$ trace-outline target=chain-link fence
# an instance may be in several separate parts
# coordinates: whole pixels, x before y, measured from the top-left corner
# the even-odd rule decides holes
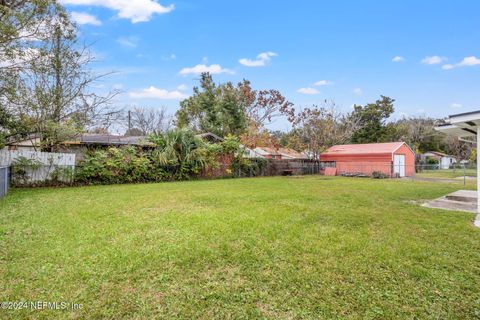
[[[477,170],[475,165],[459,164],[451,165],[447,170],[435,165],[403,165],[384,162],[328,162],[293,160],[268,160],[244,167],[227,164],[222,164],[195,174],[189,177],[195,179],[236,178],[243,177],[274,176],[305,175],[315,175],[338,176],[357,178],[399,178],[414,181],[449,182],[457,182],[465,185],[476,181]],[[178,179],[171,173],[175,170],[170,167],[148,170],[131,168],[127,170],[120,168],[99,168],[93,169],[88,167],[78,166],[46,165],[23,166],[13,165],[9,168],[0,168],[0,196],[5,195],[8,189],[9,182],[14,186],[22,187],[31,186],[68,186],[88,184],[105,184],[171,181]]]
[[[245,163],[236,164],[232,163],[222,163],[206,168],[200,172],[190,173],[180,176],[178,168],[171,166],[150,168],[131,166],[127,168],[121,165],[109,167],[102,166],[62,165],[41,165],[37,164],[29,165],[11,165],[10,181],[13,186],[18,187],[57,186],[68,186],[90,184],[110,184],[156,182],[184,179],[202,179],[235,178],[267,176],[310,175],[321,173],[321,166],[319,161],[289,159],[285,160],[270,160],[255,161],[250,159]]]
[[[463,164],[452,164],[447,168],[443,168],[437,165],[408,165],[383,162],[332,162],[325,166],[322,163],[322,174],[350,177],[392,178],[398,178],[409,179],[413,181],[448,182],[460,182],[465,184],[476,179],[477,175],[477,170],[475,165]]]
[[[1,198],[7,195],[9,187],[10,181],[10,168],[8,167],[0,167],[0,198]]]
[[[447,168],[443,168],[438,165],[416,165],[416,173],[413,178],[417,180],[435,181],[444,182],[460,182],[465,185],[472,181],[476,181],[477,175],[477,168],[475,164],[461,163],[456,164],[452,164]]]

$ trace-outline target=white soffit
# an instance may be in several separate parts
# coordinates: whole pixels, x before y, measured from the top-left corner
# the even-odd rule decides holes
[[[439,126],[435,128],[438,131],[451,135],[459,137],[469,137],[476,136],[477,132],[477,127],[480,126],[480,111],[475,111],[473,112],[463,113],[449,116],[449,124]]]

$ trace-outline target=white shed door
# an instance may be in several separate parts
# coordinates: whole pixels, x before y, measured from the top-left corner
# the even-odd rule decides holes
[[[404,177],[405,177],[405,155],[394,155],[394,170],[395,176]]]

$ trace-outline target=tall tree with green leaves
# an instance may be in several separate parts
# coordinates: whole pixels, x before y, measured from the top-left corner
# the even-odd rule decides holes
[[[283,115],[290,117],[294,114],[293,104],[287,100],[278,90],[253,90],[246,79],[234,86],[231,82],[220,84],[215,84],[212,77],[209,73],[202,73],[200,81],[200,87],[194,87],[194,95],[180,102],[180,108],[176,114],[176,126],[181,127],[188,127],[198,132],[211,132],[223,137],[229,134],[239,136],[247,132],[252,133],[253,131],[263,133],[266,124],[270,123],[274,118]]]
[[[218,85],[214,83],[212,76],[208,73],[202,73],[200,81],[200,87],[194,87],[194,92],[192,96],[180,102],[180,108],[176,114],[176,125],[181,128],[188,127],[198,132],[211,132],[224,137],[228,134],[238,135],[245,130],[247,123],[246,115],[242,103],[242,98],[239,94],[239,89],[230,82]]]
[[[374,103],[370,103],[364,106],[356,105],[355,104],[352,116],[359,120],[359,128],[353,133],[352,142],[357,143],[374,143],[387,141],[389,136],[389,128],[386,122],[394,111],[394,99],[382,95],[381,98]]]

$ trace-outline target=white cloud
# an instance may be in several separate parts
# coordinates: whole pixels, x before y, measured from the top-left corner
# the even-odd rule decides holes
[[[169,61],[174,60],[177,58],[175,54],[173,53],[169,55],[167,55],[161,56],[161,59],[165,61]]]
[[[453,69],[455,66],[451,64],[446,64],[442,66],[442,69],[447,70]]]
[[[150,20],[153,14],[162,14],[171,12],[174,9],[174,5],[164,6],[159,3],[155,0],[60,0],[61,4],[72,5],[98,6],[107,8],[116,11],[119,18],[127,19],[131,21],[132,23],[145,22]]]
[[[122,37],[118,39],[117,38],[117,42],[123,46],[125,47],[134,48],[138,46],[138,38],[134,37]]]
[[[470,57],[466,57],[457,65],[460,66],[471,66],[480,65],[480,59],[474,56],[468,56]]]
[[[71,15],[73,21],[80,25],[81,25],[91,24],[89,25],[99,26],[103,23],[94,16],[84,12],[72,12]]]
[[[451,106],[451,108],[462,108],[462,105],[458,103],[452,103]]]
[[[362,95],[363,93],[362,89],[360,88],[355,88],[353,91],[354,94],[358,95]]]
[[[392,60],[392,62],[402,62],[406,60],[401,56],[395,56]]]
[[[188,86],[186,84],[182,84],[178,86],[177,85],[177,89],[181,91],[184,91],[188,89]]]
[[[199,64],[195,66],[190,68],[187,67],[182,69],[178,72],[182,75],[194,74],[198,74],[206,72],[208,72],[212,74],[219,74],[224,73],[231,74],[235,73],[233,71],[229,69],[223,68],[218,64],[207,65],[205,64]]]
[[[153,86],[151,86],[148,88],[137,91],[133,91],[128,94],[132,98],[136,98],[140,99],[145,98],[162,99],[171,100],[178,100],[186,98],[186,95],[178,90],[169,91],[164,89],[160,89]]]
[[[321,80],[316,82],[312,85],[317,86],[324,86],[333,84],[333,82],[326,80]]]
[[[307,88],[301,88],[296,91],[303,94],[313,95],[318,94],[319,94],[319,91],[317,89],[309,87],[305,87]]]
[[[480,65],[480,58],[478,58],[474,56],[470,56],[463,58],[459,63],[455,64],[446,64],[442,66],[442,69],[447,70],[449,70],[458,67],[464,67],[475,66]]]
[[[273,52],[264,52],[259,54],[258,54],[256,59],[255,60],[244,58],[240,59],[239,62],[241,64],[248,67],[259,67],[264,66],[270,61],[272,57],[277,56],[279,55]]]
[[[446,60],[448,60],[444,57],[436,56],[436,55],[434,56],[427,56],[423,59],[421,61],[423,64],[432,65],[440,64]]]

